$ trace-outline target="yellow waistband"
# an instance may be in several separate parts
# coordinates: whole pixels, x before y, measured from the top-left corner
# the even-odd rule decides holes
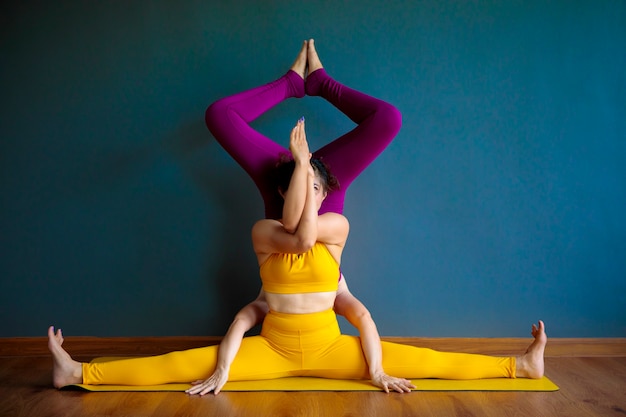
[[[270,310],[266,316],[264,324],[270,325],[274,325],[284,330],[291,331],[296,331],[300,330],[305,331],[331,326],[337,322],[336,314],[332,308],[317,313],[298,314],[283,313]]]

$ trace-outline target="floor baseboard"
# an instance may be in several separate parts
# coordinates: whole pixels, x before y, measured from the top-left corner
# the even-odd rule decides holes
[[[74,356],[118,356],[122,355],[137,356],[161,354],[168,352],[218,344],[222,338],[218,336],[196,337],[175,336],[177,337],[66,337],[63,346]],[[508,356],[521,354],[531,342],[532,338],[433,338],[411,337],[382,337],[383,340],[446,351],[473,353]],[[550,338],[545,353],[545,357],[626,357],[626,338]],[[0,338],[0,356],[45,356],[49,354],[46,337],[19,337],[15,338]]]

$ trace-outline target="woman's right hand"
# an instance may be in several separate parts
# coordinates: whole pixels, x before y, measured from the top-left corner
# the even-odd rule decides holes
[[[185,391],[187,393],[193,395],[197,394],[201,396],[213,391],[215,395],[219,394],[220,390],[226,383],[228,379],[228,372],[223,371],[217,368],[212,375],[208,379],[204,380],[199,380],[192,382],[193,387]]]

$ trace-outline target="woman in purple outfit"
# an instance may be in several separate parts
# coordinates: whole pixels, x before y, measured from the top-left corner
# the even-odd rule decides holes
[[[209,106],[206,112],[206,123],[210,131],[221,145],[251,177],[262,194],[267,218],[277,219],[282,216],[283,202],[271,175],[281,155],[290,155],[289,150],[268,138],[251,127],[251,122],[278,104],[289,98],[300,98],[306,95],[323,97],[357,124],[355,128],[314,152],[312,156],[323,161],[329,166],[339,183],[340,189],[328,195],[321,208],[320,214],[327,212],[343,213],[343,205],[346,191],[354,179],[382,152],[396,135],[401,127],[401,113],[390,104],[352,89],[334,80],[326,73],[316,52],[313,40],[305,41],[298,57],[289,71],[282,77],[272,82],[219,100]]]
[[[233,158],[252,178],[263,198],[266,218],[276,219],[283,218],[283,197],[279,194],[273,173],[280,160],[290,156],[289,150],[250,127],[251,122],[275,106],[289,98],[302,98],[306,95],[323,97],[357,124],[355,128],[314,152],[312,156],[323,161],[331,168],[338,185],[325,199],[319,213],[331,212],[342,213],[346,190],[352,182],[390,143],[401,127],[401,113],[390,104],[352,89],[332,79],[325,71],[315,48],[314,39],[304,41],[298,56],[286,74],[273,82],[220,99],[208,107],[205,118],[207,126],[216,139]],[[379,333],[368,309],[349,291],[345,278],[342,274],[333,311],[343,316],[359,330],[362,347],[368,363],[372,383],[386,391],[408,392],[413,386],[408,380],[387,375],[382,368],[382,352]],[[248,330],[262,322],[269,309],[262,288],[257,299],[244,307],[236,316],[220,346],[219,361],[224,364],[230,363],[237,352],[241,339]],[[218,393],[227,380],[228,372],[220,372],[219,364],[215,373],[205,381],[200,381],[190,392],[203,394],[212,391]],[[296,225],[284,224],[286,230],[295,230]]]

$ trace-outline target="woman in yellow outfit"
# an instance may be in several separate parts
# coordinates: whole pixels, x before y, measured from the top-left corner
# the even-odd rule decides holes
[[[212,346],[150,357],[125,359],[101,363],[81,363],[74,361],[62,347],[62,333],[49,328],[49,347],[54,358],[53,379],[55,387],[61,387],[72,383],[143,385],[195,382],[188,393],[203,394],[212,390],[218,392],[225,380],[256,380],[294,376],[310,376],[344,379],[367,379],[371,371],[358,337],[341,335],[333,307],[339,284],[341,255],[349,233],[348,220],[342,215],[330,212],[318,216],[318,211],[327,193],[330,175],[322,164],[311,158],[304,130],[304,120],[300,120],[291,132],[290,147],[294,161],[288,186],[281,189],[285,201],[282,221],[265,219],[255,223],[252,232],[253,246],[258,259],[263,286],[262,295],[269,308],[259,336],[241,338],[238,331],[231,331],[239,325],[236,319],[221,346]],[[531,330],[535,340],[521,357],[499,357],[471,354],[440,352],[429,349],[385,342],[381,342],[382,358],[381,369],[400,378],[391,378],[384,388],[407,391],[412,387],[406,378],[470,379],[504,377],[542,377],[544,367],[543,354],[547,339],[543,324],[540,320]]]

